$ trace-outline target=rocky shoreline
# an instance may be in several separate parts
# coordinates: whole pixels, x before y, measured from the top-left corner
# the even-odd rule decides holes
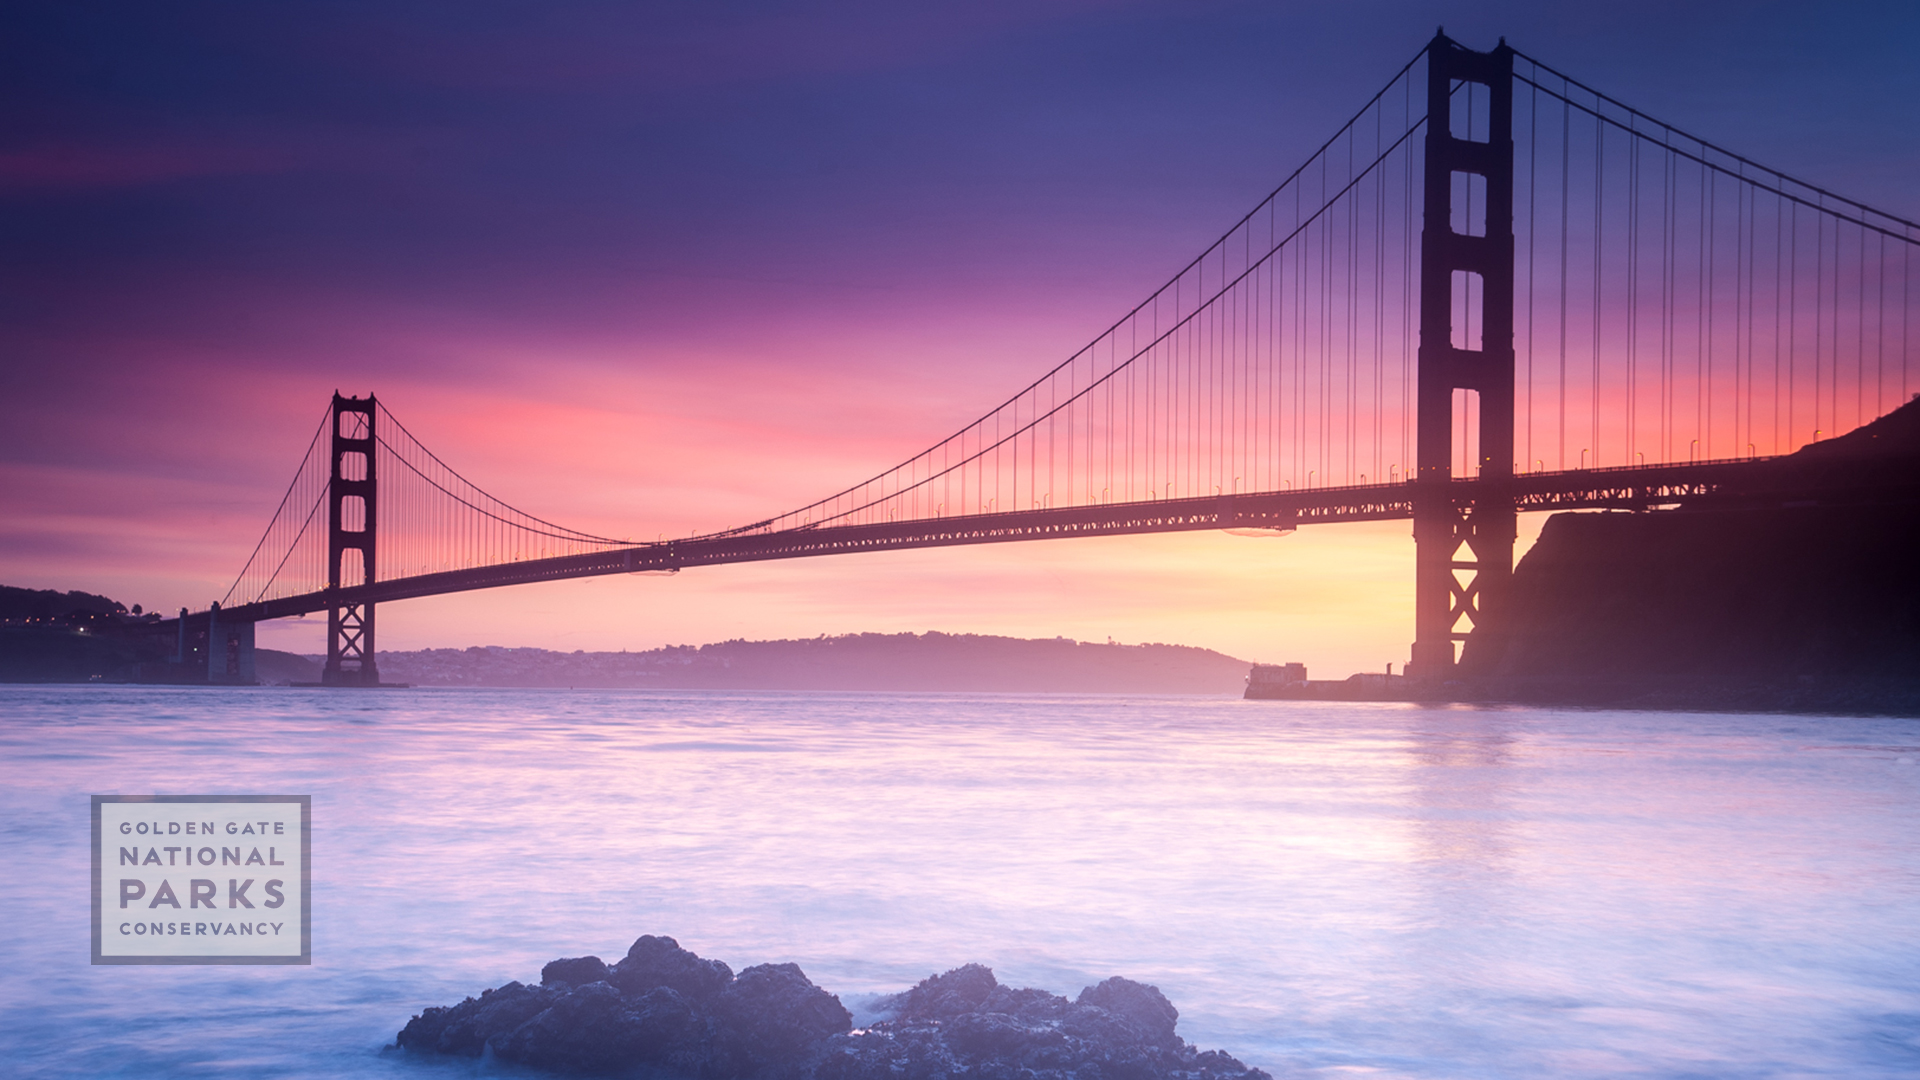
[[[1004,988],[989,969],[974,963],[934,976],[875,1007],[886,1018],[859,1030],[838,998],[813,984],[796,964],[760,964],[735,973],[724,963],[687,952],[670,937],[646,935],[612,966],[593,956],[555,960],[544,967],[538,987],[512,982],[450,1007],[428,1008],[407,1023],[395,1042],[410,1053],[493,1058],[565,1075],[683,1077],[693,1080],[932,1080],[966,1076],[989,1080],[1271,1080],[1220,1051],[1201,1051],[1176,1035],[1177,1010],[1156,988],[1116,976],[1084,989],[1075,1001],[1041,990]]]

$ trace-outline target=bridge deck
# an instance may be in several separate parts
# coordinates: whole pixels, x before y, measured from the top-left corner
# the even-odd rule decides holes
[[[1799,456],[1525,474],[1503,480],[1461,479],[1434,484],[1414,482],[1123,503],[845,526],[817,526],[769,532],[739,531],[576,555],[398,578],[346,589],[324,590],[223,609],[221,621],[252,621],[300,615],[352,603],[378,603],[455,592],[588,576],[674,570],[706,565],[928,547],[1146,533],[1244,528],[1294,529],[1302,525],[1411,519],[1416,498],[1437,497],[1465,506],[1490,493],[1496,483],[1509,488],[1521,512],[1600,508],[1647,509],[1660,506],[1906,498],[1920,497],[1920,470],[1908,461],[1811,460]]]

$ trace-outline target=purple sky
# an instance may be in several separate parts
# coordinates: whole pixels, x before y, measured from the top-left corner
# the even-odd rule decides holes
[[[0,438],[0,581],[96,591],[168,609],[220,596],[270,513],[331,390],[375,392],[443,457],[506,500],[569,525],[627,536],[726,527],[790,508],[911,455],[1076,349],[1247,210],[1422,46],[1439,22],[1467,46],[1489,49],[1499,37],[1647,111],[1791,173],[1910,217],[1920,216],[1920,10],[1911,4],[995,3],[946,4],[386,3],[10,5],[0,26],[0,393],[12,407]],[[383,612],[383,645],[526,644],[592,648],[871,629],[932,629],[1186,641],[1259,657],[1367,667],[1404,658],[1412,546],[1399,524],[1268,542],[1175,537],[835,559],[419,601]],[[267,643],[318,646],[309,623],[272,630]]]

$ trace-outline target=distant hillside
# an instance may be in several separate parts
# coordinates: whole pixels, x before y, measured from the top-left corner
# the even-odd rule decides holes
[[[383,681],[425,686],[1032,692],[1239,694],[1250,664],[1207,649],[1167,644],[1121,645],[931,632],[924,634],[859,634],[801,640],[731,641],[701,646],[675,646],[639,652],[571,652],[496,646],[378,653]],[[160,617],[94,594],[0,587],[0,682],[116,682],[139,678],[142,664],[161,662],[172,652],[173,638],[156,632]],[[259,682],[269,685],[319,681],[324,658],[261,648],[254,654]]]
[[[531,648],[482,647],[378,653],[382,679],[422,686],[631,687],[719,689],[1236,694],[1242,691],[1249,663],[1207,649],[1165,644],[1123,645],[1083,643],[1063,638],[1037,639],[935,633],[861,634],[801,640],[733,641],[696,647],[676,646],[641,652],[563,653]]]
[[[166,655],[146,631],[160,616],[127,611],[125,606],[104,596],[77,591],[37,590],[0,585],[0,682],[81,682],[115,678],[141,662],[156,660]]]
[[[32,625],[92,626],[104,623],[113,616],[129,614],[125,606],[107,597],[78,591],[36,590],[0,585],[0,624]]]
[[[255,648],[255,670],[258,681],[263,685],[284,685],[292,683],[315,682],[320,680],[324,664],[324,656],[305,656],[272,649]]]

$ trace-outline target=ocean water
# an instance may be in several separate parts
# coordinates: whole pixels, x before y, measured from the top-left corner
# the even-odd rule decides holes
[[[1909,720],[1074,696],[0,687],[0,1072],[15,1076],[445,1077],[490,1071],[471,1062],[424,1062],[384,1049],[412,1013],[514,979],[534,981],[547,959],[592,953],[614,960],[639,933],[663,934],[733,965],[794,960],[822,986],[858,1001],[972,960],[990,965],[1004,982],[1068,994],[1113,973],[1158,985],[1179,1008],[1184,1037],[1286,1077],[1908,1077],[1920,1074],[1920,724]],[[313,964],[309,967],[98,967],[89,965],[90,794],[307,793],[313,803]]]

